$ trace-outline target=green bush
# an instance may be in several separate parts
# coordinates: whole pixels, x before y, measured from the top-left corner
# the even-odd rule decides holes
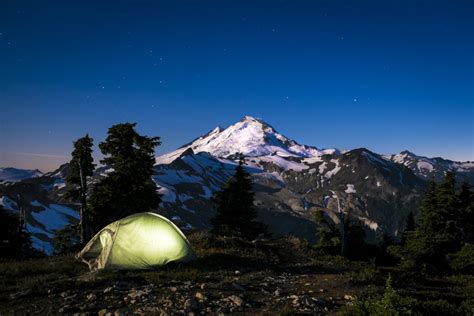
[[[392,286],[392,279],[390,275],[386,281],[385,289],[384,293],[365,300],[358,299],[352,307],[347,307],[343,314],[361,316],[365,315],[376,316],[391,316],[414,315],[413,308],[417,303],[416,299],[400,296]]]

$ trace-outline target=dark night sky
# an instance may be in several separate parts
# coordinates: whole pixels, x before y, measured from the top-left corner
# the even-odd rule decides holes
[[[474,114],[474,1],[213,1],[115,1],[96,3],[100,1],[0,1],[0,165],[49,170],[68,160],[72,140],[89,132],[96,141],[103,140],[108,127],[115,123],[128,121],[137,122],[139,131],[150,136],[161,135],[163,143],[157,153],[170,151],[218,125],[225,126],[238,120],[244,115],[259,116],[287,136],[308,145],[349,149],[363,146],[380,153],[394,153],[407,149],[421,155],[438,156],[459,160],[474,160],[473,130]]]

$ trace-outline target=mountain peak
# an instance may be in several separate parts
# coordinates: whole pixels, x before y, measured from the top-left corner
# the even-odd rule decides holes
[[[242,122],[255,123],[267,126],[269,126],[269,124],[264,121],[260,118],[256,118],[252,116],[246,115],[244,116],[243,116],[239,122]]]
[[[196,153],[201,152],[207,152],[219,158],[226,158],[238,153],[253,157],[273,155],[277,155],[283,157],[311,157],[320,156],[323,152],[314,147],[301,145],[294,141],[279,133],[270,125],[261,119],[250,116],[245,116],[234,124],[224,129],[218,127],[207,134],[200,137],[180,148],[176,151],[156,158],[158,164],[168,163],[177,158],[186,150],[190,148]]]
[[[245,117],[244,115],[240,121],[242,122],[245,121],[257,121],[259,120],[251,116],[245,115]]]

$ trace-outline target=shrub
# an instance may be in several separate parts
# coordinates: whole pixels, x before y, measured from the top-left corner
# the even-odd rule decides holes
[[[363,300],[358,299],[352,307],[347,308],[344,312],[347,315],[360,315],[383,316],[392,316],[413,315],[413,308],[416,304],[416,299],[400,296],[392,286],[392,279],[390,275],[386,281],[384,294]]]

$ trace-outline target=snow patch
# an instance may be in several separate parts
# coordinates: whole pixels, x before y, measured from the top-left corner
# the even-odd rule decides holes
[[[345,191],[344,192],[349,194],[352,193],[356,193],[356,192],[355,188],[353,184],[346,184],[346,188],[347,187]]]
[[[432,172],[434,168],[432,164],[426,161],[420,161],[417,163],[417,167],[420,172],[426,171],[431,172]]]
[[[18,210],[18,206],[16,202],[5,196],[1,197],[0,198],[0,205],[1,205],[7,210],[16,212]]]
[[[162,202],[175,203],[177,198],[176,194],[173,190],[169,188],[164,186],[160,186],[158,189],[159,194],[161,194],[161,200]]]
[[[341,167],[339,165],[339,161],[336,159],[331,159],[331,162],[335,164],[336,166],[331,170],[327,172],[326,172],[325,176],[328,180],[329,179],[340,171]]]

